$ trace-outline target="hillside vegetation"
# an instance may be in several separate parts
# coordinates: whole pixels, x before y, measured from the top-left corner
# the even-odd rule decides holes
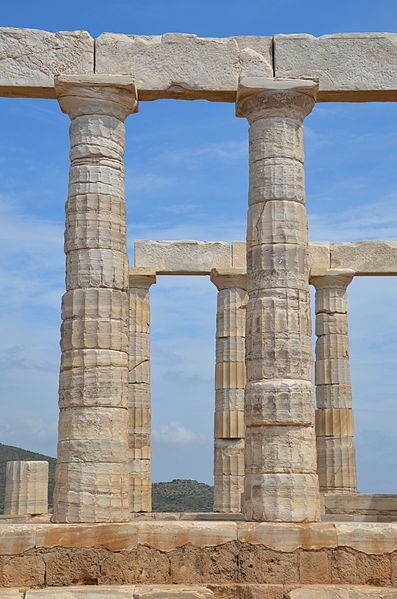
[[[188,479],[176,479],[170,482],[153,483],[153,511],[162,512],[208,512],[212,511],[213,499],[213,487],[209,485]],[[52,508],[52,497],[54,485],[55,468],[56,460],[50,457],[15,447],[6,445],[0,443],[0,513],[3,513],[4,505],[5,483],[5,462],[15,460],[21,461],[32,460],[49,461],[49,504]]]

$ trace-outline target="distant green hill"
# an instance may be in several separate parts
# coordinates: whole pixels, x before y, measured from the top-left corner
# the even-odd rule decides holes
[[[162,512],[208,512],[212,511],[213,501],[213,488],[212,486],[189,479],[175,479],[170,482],[153,483],[153,511]],[[49,461],[49,504],[52,508],[52,498],[55,476],[55,469],[56,459],[50,457],[15,447],[6,445],[0,443],[0,514],[3,513],[4,505],[5,481],[5,462],[15,460],[21,461],[32,460]]]
[[[153,511],[158,512],[211,512],[213,509],[213,488],[212,486],[189,479],[175,479],[170,482],[164,482],[154,483],[152,496],[153,506]]]

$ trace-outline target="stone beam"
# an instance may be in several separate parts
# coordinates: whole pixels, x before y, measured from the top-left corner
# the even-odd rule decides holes
[[[209,275],[212,268],[222,269],[235,268],[246,268],[245,242],[239,241],[234,241],[230,244],[225,242],[189,241],[158,241],[136,240],[135,245],[135,266],[154,269],[158,274],[181,275]],[[351,269],[355,271],[355,276],[397,276],[397,241],[358,241],[333,243],[325,242],[309,242],[309,264],[311,277],[324,275],[328,269]]]
[[[264,36],[246,36],[222,38],[201,38],[192,34],[170,33],[153,36],[132,35],[104,33],[96,41],[96,73],[130,74],[135,78],[140,100],[153,100],[161,98],[204,99],[215,101],[234,102],[236,95],[239,77],[254,75],[273,78],[272,53],[273,38]]]
[[[275,77],[279,78],[319,80],[319,87],[317,101],[359,102],[364,101],[397,101],[397,33],[338,33],[316,37],[307,34],[279,35],[274,36],[274,51]]]
[[[330,258],[331,264],[330,269],[354,269],[355,275],[372,276],[376,276],[397,275],[397,241],[358,241],[356,242],[347,242],[331,244],[331,251]]]
[[[0,27],[0,58],[1,62],[0,79],[0,96],[16,97],[55,98],[54,76],[61,74],[94,74],[94,41],[87,31],[66,31],[54,33],[35,29],[28,29],[5,27]]]

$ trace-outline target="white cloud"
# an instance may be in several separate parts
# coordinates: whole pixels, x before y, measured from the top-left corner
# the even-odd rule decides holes
[[[153,430],[152,435],[154,441],[160,444],[181,445],[181,446],[194,444],[198,442],[200,438],[196,433],[179,423],[175,422],[169,422],[171,423],[162,424]]]

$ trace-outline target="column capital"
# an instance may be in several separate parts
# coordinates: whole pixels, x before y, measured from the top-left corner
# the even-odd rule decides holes
[[[235,288],[239,288],[245,290],[247,289],[247,274],[246,269],[242,268],[218,269],[215,268],[211,270],[210,277],[211,282],[216,286],[219,291],[225,289]]]
[[[130,114],[138,111],[138,102],[135,81],[131,76],[119,75],[60,75],[55,77],[55,92],[62,111],[67,114],[72,120],[79,116],[91,114],[113,116],[123,121]]]
[[[290,79],[273,79],[261,77],[242,77],[239,82],[236,101],[236,117],[246,117],[250,123],[267,116],[278,117],[286,117],[301,122],[313,109],[318,88],[318,83],[312,80]]]
[[[350,269],[330,269],[323,274],[325,275],[311,277],[310,282],[316,289],[346,289],[351,282],[355,275],[355,271]]]
[[[156,283],[156,271],[154,270],[142,267],[129,267],[129,288],[138,287],[149,288],[151,285]]]

